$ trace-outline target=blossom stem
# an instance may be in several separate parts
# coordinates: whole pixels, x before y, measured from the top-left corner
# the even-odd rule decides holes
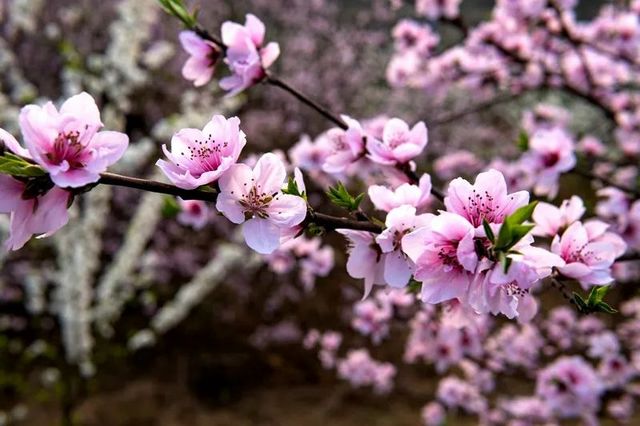
[[[264,82],[279,88],[289,93],[306,105],[315,110],[323,116],[334,123],[345,131],[348,127],[344,121],[332,113],[326,108],[317,103],[301,92],[297,90],[281,79],[265,71]],[[196,27],[194,30],[200,37],[213,43],[225,52],[227,48],[221,40],[211,34],[206,30],[200,27]]]
[[[284,81],[277,77],[269,73],[268,72],[264,80],[267,83],[280,88],[291,94],[300,101],[315,110],[330,121],[334,123],[345,131],[348,127],[344,121],[319,104],[312,100],[302,93],[294,88]]]

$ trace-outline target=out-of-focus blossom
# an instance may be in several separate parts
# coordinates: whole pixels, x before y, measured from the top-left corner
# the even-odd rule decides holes
[[[534,192],[538,195],[545,195],[552,199],[557,194],[558,188],[558,180],[561,174],[570,170],[575,166],[576,162],[573,139],[566,131],[560,128],[555,128],[547,130],[538,130],[531,137],[529,141],[529,149],[523,156],[521,160],[523,168],[528,171],[534,181]]]
[[[221,29],[222,41],[227,48],[226,52],[225,61],[233,74],[220,80],[221,89],[228,91],[228,96],[232,96],[261,81],[266,75],[266,70],[273,64],[280,54],[279,43],[271,42],[264,46],[265,26],[257,17],[251,14],[247,14],[244,26],[237,23],[227,21],[223,23]]]
[[[441,17],[452,19],[457,17],[459,13],[459,6],[462,0],[416,0],[416,12],[429,18],[430,19],[437,19]]]
[[[578,356],[571,357],[561,357],[538,373],[536,387],[536,394],[543,399],[550,408],[561,417],[578,417],[587,413],[596,413],[600,405],[599,397],[604,389],[601,381],[591,366]]]
[[[366,349],[352,350],[348,352],[346,357],[338,362],[338,373],[340,377],[348,381],[355,387],[372,386],[376,393],[385,394],[391,391],[393,387],[393,380],[396,374],[396,367],[389,363],[380,363],[371,358],[371,357]]]
[[[216,63],[220,57],[221,51],[216,45],[209,41],[202,38],[193,31],[182,31],[179,36],[180,42],[183,48],[190,56],[182,68],[182,74],[185,79],[192,81],[196,87],[202,86],[208,83],[212,78],[215,68]]]
[[[180,208],[180,212],[176,218],[178,222],[184,225],[190,226],[197,230],[201,229],[208,223],[210,216],[210,209],[204,201],[196,200],[184,200],[180,198],[178,201]]]

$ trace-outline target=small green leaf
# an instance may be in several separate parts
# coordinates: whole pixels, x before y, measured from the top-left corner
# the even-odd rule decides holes
[[[170,196],[165,196],[162,208],[162,213],[163,217],[168,219],[176,217],[180,213],[181,209],[177,201],[174,197]]]
[[[169,14],[181,20],[187,28],[192,28],[196,26],[196,13],[192,14],[188,12],[187,8],[183,0],[158,0],[158,2],[163,9]]]
[[[512,224],[521,224],[525,222],[530,220],[538,202],[534,201],[524,206],[519,208],[513,213],[506,218],[505,217],[505,221],[509,221]]]
[[[8,152],[5,152],[3,156],[0,156],[0,173],[16,177],[38,177],[46,175],[46,173],[40,166],[30,163],[24,159]]]
[[[350,194],[344,185],[340,181],[334,186],[329,188],[326,193],[332,203],[337,206],[345,209],[351,212],[358,210],[360,204],[364,197],[364,194],[360,194],[355,197]]]
[[[490,242],[493,243],[495,242],[495,236],[492,229],[491,229],[490,225],[486,219],[483,219],[483,227],[486,235]]]
[[[287,194],[302,197],[306,202],[307,198],[306,194],[303,190],[301,193],[296,182],[292,177],[288,178],[287,186],[281,190],[285,194]]]
[[[360,204],[364,198],[365,194],[363,192],[355,197],[353,205],[354,208],[352,209],[354,210],[358,209]]]
[[[588,311],[588,307],[586,302],[579,294],[574,292],[573,295],[573,299],[577,306],[579,311],[582,312],[586,312]]]
[[[600,302],[596,304],[598,311],[607,313],[612,314],[619,312],[608,304],[604,302]]]
[[[406,288],[407,288],[407,293],[416,294],[420,293],[422,287],[422,283],[419,282],[412,278]]]
[[[518,136],[517,143],[518,148],[522,151],[527,151],[529,148],[529,137],[525,130],[521,130]]]
[[[326,232],[325,228],[318,225],[314,223],[310,223],[307,227],[307,231],[312,235],[317,236],[321,236],[325,234]]]

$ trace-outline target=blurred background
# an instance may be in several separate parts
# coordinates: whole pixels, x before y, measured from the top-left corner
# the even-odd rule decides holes
[[[316,355],[300,343],[310,329],[341,330],[353,346],[366,341],[349,327],[353,303],[361,298],[362,285],[344,273],[344,241],[333,234],[322,244],[335,247],[335,270],[309,284],[294,270],[276,275],[273,260],[267,264],[239,245],[233,227],[222,217],[213,217],[203,229],[195,230],[176,221],[175,201],[120,188],[101,188],[75,201],[72,224],[52,239],[32,241],[26,250],[0,256],[0,424],[45,425],[71,419],[82,425],[416,425],[421,407],[434,396],[436,383],[434,366],[410,365],[398,371],[394,390],[385,396],[352,387],[324,368]],[[215,113],[239,116],[248,140],[247,153],[280,149],[286,151],[304,135],[316,136],[331,125],[280,90],[263,84],[235,98],[224,98],[214,83],[197,90],[182,78],[180,70],[187,56],[178,43],[179,22],[165,15],[153,0],[0,0],[0,127],[18,135],[17,114],[23,105],[48,99],[60,100],[85,89],[99,101],[106,128],[125,130],[133,143],[118,171],[136,176],[158,177],[153,163],[176,129],[201,126]],[[428,92],[389,87],[385,72],[394,47],[390,29],[411,10],[391,10],[388,0],[200,0],[199,21],[214,34],[224,20],[243,22],[245,13],[252,12],[266,23],[268,40],[278,40],[283,53],[274,68],[277,74],[335,112],[364,119],[387,113],[411,123],[423,119],[429,128],[430,142],[425,169],[441,154],[464,148],[484,160],[517,152],[503,143],[517,139],[522,112],[543,101],[571,109],[574,130],[607,137],[600,113],[586,103],[553,93],[538,92],[449,119],[472,103],[474,94],[456,93],[435,100]],[[393,323],[391,338],[371,349],[377,358],[401,363],[408,330],[408,315]],[[463,16],[472,23],[487,17],[494,3],[488,0],[463,1]],[[604,1],[581,1],[578,13],[583,17],[593,16]],[[461,38],[452,28],[443,28],[443,47]],[[558,294],[549,294],[548,307],[564,302]],[[593,205],[592,191],[583,191],[588,204]],[[526,387],[526,376],[510,385]],[[7,223],[2,221],[0,235],[7,233]],[[460,418],[450,424],[474,424]],[[580,180],[567,186],[574,193]]]

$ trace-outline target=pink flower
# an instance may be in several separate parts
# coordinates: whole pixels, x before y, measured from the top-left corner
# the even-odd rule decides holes
[[[532,231],[533,235],[552,237],[556,235],[574,222],[579,220],[586,211],[584,204],[581,198],[577,196],[572,196],[570,200],[564,200],[561,205],[557,207],[551,204],[542,202],[538,204],[532,216],[532,218],[536,226]]]
[[[171,140],[171,152],[164,144],[162,148],[168,160],[158,160],[156,164],[176,186],[186,189],[194,189],[211,183],[215,181],[236,162],[246,142],[246,135],[239,129],[240,121],[237,117],[226,118],[221,115],[215,115],[205,126],[203,130],[189,128],[178,131]]]
[[[24,183],[6,175],[0,175],[0,213],[10,214],[10,237],[5,243],[6,248],[12,250],[19,250],[35,234],[40,238],[50,236],[62,227],[68,222],[68,214],[67,209],[70,197],[69,192],[56,187],[52,188],[44,195],[35,198],[23,199],[25,187]]]
[[[208,222],[210,215],[210,210],[204,201],[196,200],[184,200],[180,198],[178,200],[181,210],[176,219],[180,223],[184,225],[190,226],[197,230],[202,229]]]
[[[572,170],[576,163],[573,140],[567,132],[559,127],[547,130],[539,130],[532,135],[529,141],[529,150],[523,156],[521,160],[524,168],[528,170],[535,182],[534,191],[537,195],[547,195],[550,199],[556,196],[558,189],[558,181],[560,174]]]
[[[386,283],[395,288],[401,288],[407,285],[414,269],[414,263],[402,252],[402,241],[406,235],[416,229],[427,225],[433,216],[429,214],[416,215],[416,208],[412,206],[404,205],[390,211],[387,216],[385,224],[386,229],[375,239],[383,253],[386,253],[384,265],[384,276]]]
[[[338,229],[337,231],[349,239],[349,257],[346,266],[348,274],[354,279],[365,279],[365,291],[362,299],[366,298],[371,291],[374,284],[385,285],[384,272],[384,257],[379,246],[375,243],[375,235],[369,232],[344,229]]]
[[[424,302],[435,304],[453,299],[462,299],[466,294],[472,275],[469,271],[474,271],[478,260],[472,248],[469,254],[461,254],[465,249],[473,246],[474,227],[463,217],[452,213],[443,212],[431,220],[428,226],[419,228],[402,238],[402,250],[417,265],[414,275],[415,279],[422,282],[422,292],[421,297]]]
[[[327,173],[343,173],[345,169],[359,159],[364,154],[365,134],[359,122],[343,114],[341,117],[348,127],[346,131],[336,127],[327,131],[327,135],[332,145],[330,154],[324,159],[323,170]]]
[[[220,55],[220,49],[211,42],[200,37],[193,31],[182,31],[179,36],[181,44],[184,49],[190,56],[182,68],[182,74],[185,79],[192,81],[196,87],[202,86],[210,81],[214,72],[215,65]]]
[[[426,125],[422,122],[417,123],[412,129],[403,121],[397,118],[392,118],[385,124],[383,134],[382,141],[372,138],[367,138],[367,149],[370,157],[374,162],[385,165],[404,164],[421,154],[428,142],[428,137]]]
[[[431,182],[431,178],[428,174],[424,174],[420,179],[417,186],[408,183],[404,183],[399,186],[393,191],[384,186],[378,185],[373,185],[369,187],[368,194],[372,202],[377,209],[388,212],[397,207],[404,205],[408,205],[420,209],[428,204],[430,200],[430,195],[432,186]]]
[[[421,413],[422,421],[425,426],[440,426],[444,424],[446,419],[446,412],[442,406],[442,405],[436,402],[431,402],[424,406]]]
[[[443,180],[449,180],[461,175],[468,175],[477,173],[481,169],[482,165],[481,161],[472,152],[464,150],[457,150],[459,151],[450,152],[442,156],[435,161],[433,165],[436,175]]]
[[[478,175],[473,185],[461,178],[454,179],[449,185],[448,192],[444,201],[447,211],[458,214],[469,221],[475,227],[481,227],[484,219],[491,223],[502,223],[505,217],[509,215],[519,208],[527,204],[529,200],[529,194],[525,191],[508,194],[504,176],[498,171],[492,169]]]
[[[538,373],[536,388],[536,394],[558,415],[562,417],[575,417],[589,413],[596,413],[600,405],[600,395],[604,390],[602,382],[591,367],[582,357],[575,356],[571,357],[561,357]]]
[[[121,158],[128,145],[128,136],[122,133],[109,131],[97,132],[103,125],[100,119],[100,114],[94,99],[84,92],[65,101],[59,111],[50,101],[43,107],[35,105],[28,105],[21,110],[19,121],[25,144],[31,158],[48,172],[53,182],[60,187],[81,187],[98,181],[102,172]]]
[[[553,267],[559,267],[565,264],[559,256],[544,249],[531,246],[532,238],[526,237],[512,249],[522,254],[510,256],[513,262],[506,273],[502,264],[496,262],[483,278],[477,279],[471,284],[467,302],[479,313],[485,313],[490,312],[495,315],[501,313],[511,319],[517,317],[520,322],[526,322],[532,319],[537,312],[537,304],[530,292],[531,287],[541,279],[550,276]]]
[[[234,95],[262,80],[266,75],[266,69],[270,67],[280,54],[279,43],[271,42],[264,46],[265,26],[257,17],[251,14],[247,14],[244,26],[233,22],[224,22],[221,27],[222,41],[227,48],[225,61],[234,75],[220,79],[220,85],[223,90],[229,91],[228,96]]]
[[[253,169],[243,164],[233,164],[219,181],[220,193],[217,199],[216,208],[233,223],[240,224],[244,223],[243,232],[246,243],[253,249],[262,254],[269,254],[279,247],[282,236],[287,234],[288,230],[302,223],[306,216],[307,208],[305,200],[300,197],[282,193],[281,189],[285,183],[286,173],[284,164],[275,154],[267,153],[260,158]]]
[[[439,43],[440,39],[439,35],[434,32],[430,26],[422,24],[416,21],[408,19],[402,19],[393,28],[392,33],[395,43],[395,48],[400,51],[409,50],[415,50],[421,54],[426,56],[430,54],[431,50]]]
[[[457,17],[459,13],[459,6],[462,0],[416,0],[416,12],[429,18],[430,19],[437,19],[441,17],[445,17],[451,19]]]
[[[563,275],[576,279],[586,288],[590,285],[600,285],[612,282],[611,268],[616,258],[624,252],[626,245],[620,237],[606,231],[608,225],[599,221],[591,221],[583,225],[581,222],[574,222],[561,236],[556,235],[552,242],[551,250],[565,259],[566,265],[558,268]]]

